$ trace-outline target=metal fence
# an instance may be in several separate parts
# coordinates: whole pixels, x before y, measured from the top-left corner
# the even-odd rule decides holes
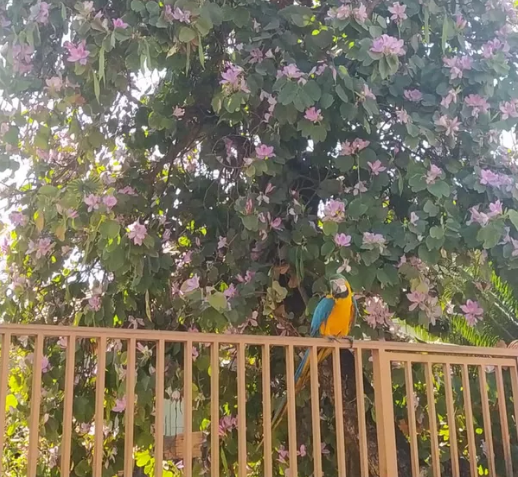
[[[187,477],[193,476],[193,435],[201,429],[193,429],[193,346],[203,343],[210,365],[210,404],[207,417],[213,425],[205,434],[210,476],[280,475],[274,449],[278,448],[278,435],[272,432],[271,419],[279,383],[284,383],[287,400],[287,458],[290,477],[306,475],[322,477],[330,459],[338,477],[401,477],[426,475],[459,477],[518,475],[518,466],[512,457],[518,446],[518,382],[516,349],[482,348],[367,341],[345,342],[309,338],[193,333],[29,325],[0,325],[1,347],[0,370],[0,450],[6,445],[9,407],[5,405],[11,384],[9,378],[13,362],[13,350],[21,337],[32,354],[31,390],[27,405],[29,415],[28,444],[20,449],[27,453],[25,476],[39,477],[41,407],[45,392],[41,371],[48,343],[65,340],[62,363],[64,379],[61,423],[58,427],[60,437],[59,468],[61,477],[75,476],[72,438],[75,426],[74,405],[79,359],[85,359],[85,354],[78,355],[79,343],[95,343],[90,349],[95,361],[95,404],[91,475],[102,477],[105,462],[103,429],[106,413],[105,393],[108,345],[113,339],[122,344],[125,363],[125,395],[123,476],[132,477],[135,468],[134,413],[138,343],[152,343],[154,351],[154,436],[155,476],[163,477],[165,404],[168,398],[165,387],[166,359],[172,346],[181,345],[183,424],[182,474]],[[221,354],[232,346],[232,370],[236,376],[237,458],[231,474],[221,471],[220,450],[222,443],[218,427],[222,414],[220,399],[220,374],[230,361]],[[309,422],[301,421],[302,408],[293,377],[300,352],[309,348],[310,374],[306,415],[310,416],[311,472],[299,470],[299,427],[308,428]],[[258,416],[262,416],[260,437],[264,439],[260,464],[251,471],[250,456],[253,445],[247,437],[247,425],[257,427]],[[248,386],[251,350],[254,350],[255,378],[262,405],[261,412],[247,413]],[[331,423],[322,428],[323,397],[325,390]],[[333,440],[331,457],[320,452],[322,440],[329,442],[330,432]],[[332,353],[325,363],[317,364],[318,351],[328,347]],[[0,475],[8,475],[9,460],[5,453],[0,463]],[[285,369],[283,379],[277,375],[280,364]]]

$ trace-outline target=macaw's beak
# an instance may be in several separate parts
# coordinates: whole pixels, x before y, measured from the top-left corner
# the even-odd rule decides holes
[[[345,279],[337,279],[332,281],[331,282],[331,287],[333,296],[341,298],[346,298],[349,294],[349,288]]]

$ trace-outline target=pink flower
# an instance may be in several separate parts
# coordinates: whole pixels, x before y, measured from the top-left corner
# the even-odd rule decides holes
[[[412,90],[405,90],[404,93],[404,97],[408,100],[414,102],[420,102],[423,97],[423,95],[419,90],[416,89]]]
[[[305,111],[305,116],[303,117],[309,121],[314,123],[319,122],[323,120],[323,119],[320,108],[318,111],[315,107],[311,107]]]
[[[341,222],[345,217],[345,203],[337,200],[331,199],[325,204],[323,212],[324,214],[323,221]]]
[[[89,54],[91,53],[86,49],[86,43],[84,40],[76,45],[70,42],[66,42],[64,45],[68,50],[69,54],[68,61],[73,62],[77,62],[83,66],[87,64]]]
[[[457,93],[458,92],[453,89],[451,89],[446,96],[442,99],[441,104],[442,107],[448,108],[452,102],[457,103]]]
[[[409,311],[413,311],[414,310],[421,305],[425,303],[428,296],[427,294],[422,292],[416,291],[409,293],[406,295],[408,300],[412,303],[409,307]]]
[[[44,24],[48,23],[49,15],[49,9],[50,5],[46,2],[42,1],[44,2],[39,2],[35,5],[30,8],[31,18],[38,23]]]
[[[220,419],[218,431],[219,431],[219,436],[221,437],[225,437],[228,433],[237,428],[237,418],[227,415]]]
[[[13,64],[13,68],[15,72],[22,74],[27,73],[32,70],[32,56],[34,52],[33,46],[20,44],[12,47]]]
[[[118,192],[121,194],[133,196],[135,196],[137,195],[135,189],[129,186],[125,186],[125,187],[119,190]]]
[[[419,219],[419,217],[415,212],[411,212],[410,217],[410,223],[415,226],[416,226]]]
[[[182,293],[190,293],[200,288],[199,276],[195,275],[194,276],[188,279],[182,284],[181,289]]]
[[[477,94],[469,94],[465,99],[465,103],[467,106],[472,108],[472,116],[476,118],[481,112],[486,114],[489,110],[490,106],[486,99]]]
[[[129,25],[126,23],[120,18],[113,20],[113,25],[114,29],[126,29]]]
[[[277,460],[279,463],[286,464],[288,463],[289,453],[282,444],[281,446],[280,444],[278,451],[277,450],[278,454]]]
[[[57,344],[61,349],[66,349],[68,345],[68,338],[63,336],[58,339]]]
[[[227,299],[235,298],[234,297],[238,295],[238,291],[236,286],[234,284],[230,284],[230,286],[222,292]]]
[[[112,411],[118,413],[124,412],[126,408],[126,396],[124,396],[121,398],[116,400],[115,406],[113,407]]]
[[[345,141],[345,142],[341,144],[341,150],[340,154],[344,156],[349,156],[355,153],[355,149],[349,141]]]
[[[29,242],[29,246],[27,252],[29,254],[36,252],[36,259],[40,259],[44,257],[50,253],[53,249],[55,245],[50,238],[39,239],[36,243],[31,240]]]
[[[103,202],[106,207],[108,212],[116,205],[118,201],[117,200],[113,195],[109,195],[104,197],[103,198]]]
[[[356,138],[353,142],[347,141],[341,144],[341,150],[340,154],[346,156],[354,154],[364,149],[370,145],[370,141],[359,139],[361,138]]]
[[[363,140],[359,138],[356,138],[353,142],[353,147],[357,153],[369,146],[370,142],[371,141],[365,140]]]
[[[264,56],[261,50],[257,48],[255,48],[250,51],[250,57],[249,61],[251,65],[252,64],[258,63],[262,61]]]
[[[486,59],[492,59],[496,52],[501,51],[508,54],[510,48],[508,43],[506,41],[502,42],[500,39],[496,38],[489,41],[482,46],[482,56]]]
[[[173,111],[173,116],[177,118],[181,118],[183,117],[185,113],[185,109],[180,107],[176,106]]]
[[[517,240],[510,238],[510,242],[512,243],[513,247],[512,256],[514,257],[518,256],[518,240]]]
[[[50,362],[47,356],[43,355],[42,357],[41,370],[43,374],[44,374],[50,371],[51,367]]]
[[[327,447],[326,443],[322,442],[321,443],[321,454],[325,455],[329,455],[330,453],[330,451]]]
[[[368,191],[363,181],[360,181],[356,183],[353,188],[353,195],[355,196]]]
[[[16,211],[14,211],[10,213],[9,218],[13,226],[17,227],[18,226],[24,226],[28,223],[28,219],[23,213]]]
[[[426,178],[426,183],[429,184],[434,184],[437,178],[441,176],[443,171],[442,170],[442,169],[433,164],[431,164],[430,168],[427,173]]]
[[[463,77],[463,72],[467,70],[471,70],[472,66],[472,59],[468,56],[465,55],[460,57],[456,56],[452,58],[442,58],[446,68],[450,68],[450,79],[459,79]]]
[[[306,446],[303,444],[302,444],[297,452],[297,456],[298,455],[301,457],[305,457],[307,454]]]
[[[505,120],[509,118],[509,117],[516,118],[518,117],[518,110],[517,108],[518,104],[518,100],[515,99],[510,102],[504,102],[500,103],[499,108],[502,114],[502,120]]]
[[[404,40],[395,38],[390,36],[384,33],[383,35],[374,40],[370,51],[386,56],[390,56],[394,55],[399,56],[403,56],[405,53],[404,44]]]
[[[370,249],[379,248],[380,252],[382,252],[386,244],[386,240],[382,234],[378,234],[374,233],[364,232],[363,235],[363,244],[366,248]]]
[[[487,225],[488,222],[490,217],[486,214],[478,211],[478,206],[470,208],[471,217],[470,222],[469,220],[468,225],[472,223],[477,223],[483,226]]]
[[[101,198],[98,195],[90,194],[84,198],[84,202],[88,207],[88,212],[90,212],[99,208],[101,202]]]
[[[273,219],[270,223],[271,228],[275,230],[282,230],[283,226],[282,225],[282,220],[280,217],[276,217],[278,218]]]
[[[228,246],[227,239],[228,238],[220,236],[218,240],[218,244],[217,246],[218,250],[219,250]]]
[[[490,213],[487,215],[492,218],[493,217],[499,216],[503,214],[503,206],[500,200],[498,200],[494,202],[489,204]]]
[[[368,15],[367,10],[365,5],[361,4],[358,8],[354,8],[353,13],[354,18],[359,24],[363,23],[368,19]]]
[[[57,76],[53,76],[55,77],[47,78],[45,81],[47,86],[49,90],[54,92],[58,92],[62,89],[63,83],[62,79]]]
[[[277,78],[285,76],[289,79],[300,79],[304,74],[298,68],[296,64],[290,64],[286,66],[284,66],[277,74]]]
[[[343,233],[340,233],[335,235],[334,240],[335,244],[340,247],[349,247],[351,244],[352,237]]]
[[[256,155],[258,159],[265,159],[273,157],[275,157],[274,148],[273,146],[268,146],[264,144],[261,144],[255,148]]]
[[[410,116],[405,109],[396,109],[396,118],[399,123],[406,124],[412,121]]]
[[[388,11],[393,15],[389,18],[395,22],[400,23],[408,18],[405,12],[406,12],[406,5],[397,2],[392,5],[392,6],[388,8]]]
[[[464,19],[460,13],[457,13],[456,16],[455,26],[458,30],[462,30],[466,28],[467,24],[467,21]]]
[[[227,92],[227,93],[231,93],[240,91],[242,92],[249,93],[250,91],[247,86],[246,82],[243,77],[243,69],[237,65],[229,64],[227,68],[221,75],[222,79],[221,79],[220,83]]]
[[[376,96],[375,96],[370,88],[367,84],[364,84],[362,94],[364,99],[368,98],[371,99],[376,100]]]
[[[380,296],[375,296],[373,297],[368,297],[365,302],[365,309],[366,315],[365,319],[367,323],[371,328],[375,328],[379,325],[380,327],[386,324],[390,324],[393,313],[390,313],[387,305]]]
[[[185,24],[190,24],[191,22],[191,12],[186,10],[185,12],[181,9],[177,7],[175,7],[172,13],[172,18],[180,22],[187,23]]]
[[[500,175],[491,171],[491,170],[486,169],[480,171],[480,184],[485,185],[487,185],[498,188],[502,186],[502,180]]]
[[[128,235],[129,239],[133,240],[135,245],[141,245],[147,236],[147,230],[146,226],[142,224],[137,220],[128,227],[129,231]]]
[[[479,305],[478,301],[473,301],[468,299],[466,303],[460,307],[463,312],[467,322],[469,326],[474,326],[478,321],[482,320],[484,311]]]
[[[445,134],[448,136],[454,137],[456,132],[458,132],[460,128],[460,122],[456,116],[453,120],[444,114],[436,121],[436,125],[440,126],[445,128]]]
[[[92,310],[96,312],[100,310],[102,306],[102,304],[101,297],[98,295],[94,295],[88,300],[88,304],[91,309]]]
[[[369,160],[367,163],[370,169],[371,169],[371,173],[376,176],[380,174],[382,172],[386,170],[386,167],[383,166],[380,160],[376,160],[373,164]]]

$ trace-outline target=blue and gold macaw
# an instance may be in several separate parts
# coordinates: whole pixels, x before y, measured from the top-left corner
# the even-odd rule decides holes
[[[313,337],[327,337],[334,340],[341,338],[346,338],[351,341],[349,334],[354,324],[358,308],[350,284],[344,276],[340,275],[335,275],[330,278],[331,293],[322,298],[315,309],[311,322],[310,335]],[[307,350],[302,360],[295,373],[295,390],[297,394],[304,386],[307,382],[310,374],[309,358],[309,350]],[[286,410],[287,404],[285,397],[274,415],[272,421],[272,429],[275,429],[281,420]],[[331,354],[333,348],[321,348],[318,353],[318,363],[322,362],[325,358]],[[287,379],[291,379],[288,375]]]

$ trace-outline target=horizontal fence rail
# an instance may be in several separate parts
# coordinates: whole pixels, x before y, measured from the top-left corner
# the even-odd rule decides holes
[[[29,325],[0,325],[0,475],[36,477],[177,476],[255,476],[422,477],[518,476],[518,392],[517,349],[467,347],[385,342],[334,340],[290,337]],[[306,355],[305,386],[295,381],[295,371]],[[276,410],[286,409],[280,420]]]

